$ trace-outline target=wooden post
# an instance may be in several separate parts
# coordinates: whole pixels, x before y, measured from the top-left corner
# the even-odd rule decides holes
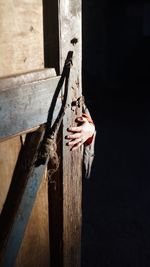
[[[59,33],[60,57],[60,69],[62,69],[66,55],[68,51],[73,51],[73,64],[71,72],[69,90],[68,107],[63,122],[63,148],[62,155],[63,163],[62,161],[63,181],[63,249],[63,267],[79,267],[81,264],[81,219],[82,215],[81,206],[82,179],[81,170],[81,165],[82,149],[72,152],[70,150],[66,145],[65,136],[67,133],[66,129],[70,126],[75,124],[75,118],[81,114],[81,107],[73,108],[71,104],[78,99],[81,95],[81,0],[60,0],[59,13],[60,29]]]
[[[51,267],[80,267],[81,261],[81,219],[82,215],[81,206],[82,180],[81,167],[82,149],[77,149],[79,150],[72,153],[66,145],[65,136],[67,127],[75,124],[75,118],[79,115],[81,115],[81,107],[72,107],[71,102],[77,100],[81,95],[81,1],[79,0],[71,1],[73,0],[51,0],[51,2],[44,0],[44,11],[45,17],[44,21],[45,51],[46,67],[51,68],[55,66],[59,75],[61,74],[62,70],[68,51],[73,51],[73,65],[71,71],[69,86],[69,92],[68,103],[63,122],[62,129],[59,134],[58,139],[58,150],[61,160],[59,171],[49,180],[49,211],[50,233],[50,241]],[[53,31],[55,34],[55,45],[54,45],[52,33],[50,25],[53,25]],[[52,57],[50,51],[52,49],[55,57]],[[52,13],[51,6],[53,6],[53,15]]]

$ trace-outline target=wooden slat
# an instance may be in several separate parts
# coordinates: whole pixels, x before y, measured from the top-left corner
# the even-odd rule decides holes
[[[81,263],[81,220],[82,212],[81,208],[82,176],[81,172],[82,154],[82,149],[71,153],[68,147],[66,147],[65,135],[67,134],[66,130],[70,125],[74,125],[76,116],[81,115],[81,107],[73,111],[71,107],[71,102],[81,96],[81,1],[79,0],[71,1],[73,0],[59,0],[61,1],[52,0],[53,6],[58,7],[59,35],[59,59],[57,52],[57,45],[54,49],[56,57],[55,58],[54,66],[60,65],[60,72],[62,70],[68,51],[73,51],[73,66],[71,72],[71,76],[69,80],[69,92],[68,103],[63,121],[63,134],[61,131],[62,142],[59,148],[59,153],[62,159],[59,171],[50,180],[49,189],[50,233],[51,243],[50,241],[51,261],[51,267],[71,267],[80,267]],[[50,67],[51,61],[51,56],[48,49],[49,45],[47,42],[45,51],[45,55],[48,59],[47,66]],[[56,21],[57,13],[50,17],[51,11],[47,12],[50,7],[49,3],[46,13],[49,14],[50,22]],[[46,40],[50,40],[51,35],[46,36]],[[51,25],[56,25],[58,23],[52,23]],[[48,34],[48,25],[47,28],[46,34]],[[57,32],[54,26],[53,30]],[[47,0],[43,2],[48,2]]]
[[[15,267],[28,267],[33,266],[40,267],[38,266],[45,267],[49,267],[49,238],[48,236],[49,222],[47,214],[48,212],[48,189],[47,172],[45,171],[44,173],[43,180],[39,188],[35,202],[33,206],[32,212],[28,222],[24,236],[24,239],[21,245],[21,247],[18,254],[16,262]],[[37,258],[37,254],[38,256],[39,254],[38,259]]]
[[[59,77],[48,78],[48,72],[46,69],[45,74],[46,79],[43,79],[44,75],[44,71],[41,72],[41,80],[39,73],[31,73],[31,76],[28,74],[15,78],[11,78],[5,79],[0,80],[0,138],[5,138],[9,136],[14,135],[21,132],[26,131],[31,128],[35,127],[44,123],[47,121],[48,112],[55,92],[58,85]],[[61,99],[59,98],[56,105],[54,115],[54,120],[56,117],[61,103]],[[38,81],[34,80],[38,77]],[[11,79],[13,80],[11,84]]]
[[[23,1],[15,0],[16,1],[8,0],[1,0],[0,3],[0,52],[0,77],[11,75],[44,68],[43,49],[43,28],[42,5],[42,0],[21,0]]]
[[[16,164],[19,152],[21,147],[21,144],[20,137],[18,141],[18,137],[14,137],[6,142],[0,143],[0,189],[1,187],[0,194],[0,214],[4,205],[9,188],[11,182],[11,178],[13,174],[14,169]],[[8,152],[9,150],[9,154]]]
[[[1,78],[0,79],[0,91],[2,90],[6,90],[12,88],[12,89],[23,85],[24,84],[28,84],[34,82],[41,81],[39,80],[44,80],[49,78],[56,77],[56,73],[55,69],[51,68],[44,68],[46,69],[42,69],[19,74],[20,75],[13,75]]]
[[[36,197],[38,190],[40,186],[45,169],[45,165],[35,166],[34,165],[37,153],[37,149],[41,141],[43,134],[43,127],[34,133],[29,134],[23,148],[20,153],[19,159],[17,163],[13,177],[11,186],[2,212],[1,219],[0,230],[1,228],[1,241],[0,245],[1,251],[1,266],[5,267],[9,267],[14,266],[21,243],[22,242],[27,225]]]
[[[69,80],[69,94],[68,103],[63,121],[63,134],[61,131],[58,140],[62,140],[58,150],[62,160],[58,172],[50,179],[49,188],[49,202],[50,224],[50,235],[51,267],[79,267],[81,263],[81,218],[82,214],[81,207],[81,198],[82,184],[81,165],[82,151],[70,152],[69,148],[66,145],[65,137],[67,127],[76,123],[74,121],[76,116],[81,115],[81,107],[73,111],[71,108],[71,102],[81,96],[81,1],[79,0],[71,1],[73,0],[50,0],[52,1],[44,0],[43,2],[45,6],[44,13],[47,17],[47,19],[45,18],[45,53],[47,67],[51,67],[52,64],[62,71],[62,70],[68,51],[73,51],[73,66],[71,72],[71,76]],[[55,42],[51,41],[52,37],[51,32],[48,30],[53,26],[53,32],[55,32]],[[57,31],[58,33],[57,20],[59,23],[59,54],[58,52]],[[54,57],[51,56],[50,49],[53,45]],[[53,11],[51,10],[51,6],[54,6]]]
[[[60,22],[60,64],[62,69],[66,55],[69,50],[73,51],[73,65],[71,71],[70,82],[70,86],[68,102],[68,108],[65,115],[63,122],[63,147],[62,156],[63,160],[62,164],[63,180],[63,267],[81,267],[81,225],[82,209],[81,204],[82,194],[82,171],[81,173],[82,165],[81,167],[82,159],[82,149],[79,149],[76,151],[71,152],[69,148],[66,145],[65,136],[67,133],[67,127],[71,125],[75,125],[75,118],[81,115],[81,107],[74,110],[71,107],[71,103],[81,96],[81,0],[60,0],[59,16]]]

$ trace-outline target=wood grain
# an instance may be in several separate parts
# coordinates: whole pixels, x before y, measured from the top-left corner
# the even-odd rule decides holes
[[[36,200],[34,204],[33,210],[25,233],[24,240],[21,246],[21,247],[16,263],[16,267],[24,267],[35,266],[35,262],[36,263],[36,267],[49,266],[49,257],[46,256],[49,255],[49,240],[47,235],[48,233],[48,229],[49,222],[47,214],[48,208],[48,197],[47,190],[48,192],[47,183],[47,172],[45,172],[45,174],[43,178],[43,181],[38,192]],[[36,227],[36,232],[35,229],[35,225]]]
[[[21,146],[21,142],[18,140],[21,140],[17,137],[11,139],[6,142],[0,143],[0,189],[1,187],[0,194],[0,212],[1,212],[6,199],[6,198],[9,188],[11,182],[11,178],[13,174],[14,169],[17,161],[18,156]]]
[[[0,56],[1,60],[0,65],[0,77],[17,74],[32,70],[42,69],[44,67],[43,54],[43,34],[42,1],[40,0],[21,0],[23,1],[15,0],[1,0],[0,3],[0,52]]]
[[[81,172],[82,154],[82,149],[78,149],[77,151],[70,152],[70,149],[66,146],[66,142],[63,141],[63,159],[62,165],[63,177],[63,266],[68,267],[81,267],[81,224],[82,210],[81,206],[82,200],[82,176]],[[72,101],[76,101],[81,95],[81,0],[70,1],[72,0],[61,0],[60,3],[59,15],[60,23],[60,58],[61,70],[64,63],[65,58],[68,51],[73,51],[73,65],[71,70],[70,83],[70,94],[68,100],[68,108],[65,116],[63,122],[63,139],[67,133],[66,131],[67,127],[71,125],[75,125],[75,118],[81,114],[81,107],[77,107],[76,109],[72,109],[71,106]]]
[[[46,256],[49,255],[49,240],[47,234],[48,234],[47,229],[49,224],[49,220],[47,215],[48,207],[48,197],[47,190],[48,192],[47,183],[47,172],[45,172],[45,174],[43,178],[43,181],[38,192],[36,200],[34,204],[34,206],[25,234],[23,243],[22,243],[21,247],[16,263],[16,267],[24,267],[35,266],[35,262],[36,263],[36,267],[49,266],[49,258]],[[35,225],[36,227],[36,232],[35,229]],[[47,201],[44,200],[47,199]]]
[[[13,75],[16,80],[16,75],[36,70],[36,72],[44,68],[43,43],[43,19],[42,0],[1,0],[0,4],[0,77],[3,78]],[[35,266],[45,267],[49,266],[49,245],[48,214],[47,183],[44,176],[40,190],[37,197],[25,236],[25,238],[22,244],[16,263],[16,267],[21,267],[25,265],[27,267],[37,267]],[[17,136],[0,144],[0,196],[0,209],[2,210],[7,194],[20,149],[22,145],[21,137]],[[11,85],[15,82],[11,80]],[[33,251],[33,256],[32,258],[31,251]],[[30,74],[30,83],[32,78]],[[40,80],[42,75],[40,72]],[[6,120],[3,117],[3,122]],[[38,76],[36,80],[39,80]]]
[[[33,208],[39,187],[41,185],[42,177],[44,173],[45,167],[44,165],[37,166],[36,167],[34,163],[36,158],[38,148],[43,137],[43,126],[37,131],[27,135],[24,145],[20,152],[19,157],[13,176],[12,181],[4,207],[2,211],[0,228],[1,230],[0,234],[1,240],[0,246],[3,253],[1,256],[2,265],[3,267],[7,266],[8,267],[14,265],[21,243],[23,239],[27,224],[32,231],[31,233],[30,239],[27,238],[27,245],[34,241],[34,246],[29,248],[34,250],[36,243],[36,239],[32,239],[33,233],[34,233],[32,228],[36,226],[28,224],[28,220]],[[32,217],[34,221],[37,221],[38,228],[38,232],[35,232],[35,235],[44,233],[43,232],[38,224],[41,217],[41,211],[43,213],[40,208],[42,206],[43,209],[43,202],[45,202],[45,196],[44,199],[39,199],[42,205],[38,205],[38,213],[35,213],[36,217]],[[44,215],[40,221],[42,223],[45,216]],[[28,255],[28,262],[30,262],[30,255]],[[44,189],[43,193],[45,193],[45,186],[42,188]],[[47,213],[45,208],[44,210],[44,214]],[[25,240],[24,241],[25,247],[27,247]],[[45,224],[42,226],[46,229]],[[38,240],[42,236],[38,236]],[[42,194],[39,195],[42,197]],[[46,223],[45,219],[44,223]]]
[[[15,81],[13,77],[11,82],[11,78],[7,79],[0,80],[0,111],[1,109],[0,116],[0,138],[5,138],[12,135],[28,130],[42,124],[46,123],[50,106],[60,78],[58,77],[49,78],[40,80],[39,76],[39,80],[28,83],[29,78],[29,74],[27,74],[27,83],[25,74],[23,80],[22,75],[19,80],[19,76]],[[56,118],[61,105],[61,98],[59,97],[57,104],[54,110],[53,119]],[[31,73],[32,77],[34,75]],[[20,80],[22,80],[22,85]]]
[[[73,65],[71,71],[71,76],[69,80],[69,97],[61,131],[59,132],[58,151],[62,160],[58,171],[54,176],[50,178],[49,185],[49,201],[50,223],[50,236],[51,240],[50,244],[51,258],[51,267],[81,267],[81,222],[82,212],[81,208],[82,178],[81,172],[82,154],[82,149],[72,153],[66,145],[65,136],[67,127],[74,125],[76,116],[81,115],[81,107],[76,109],[72,110],[71,103],[81,96],[81,0],[62,0],[58,1],[54,0],[44,0],[44,14],[48,17],[44,19],[45,25],[45,55],[47,67],[56,66],[58,73],[61,74],[68,51],[73,51]],[[52,33],[55,33],[55,38],[52,40]],[[50,47],[54,52],[53,57],[51,54]],[[57,23],[59,23],[59,34],[58,32],[58,28]],[[58,43],[59,45],[59,54],[58,51]],[[54,10],[50,10],[52,6]],[[52,31],[49,30],[53,27]]]

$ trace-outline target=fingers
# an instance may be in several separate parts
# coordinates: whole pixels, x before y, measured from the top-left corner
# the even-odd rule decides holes
[[[81,126],[71,127],[68,128],[67,131],[72,132],[81,132],[82,130],[82,124]],[[78,117],[77,119],[76,117],[76,122],[79,123],[83,123],[87,122],[87,119],[84,117]]]
[[[73,133],[75,134],[68,135],[64,138],[68,139],[72,139],[81,138],[81,133]]]
[[[69,132],[81,132],[82,131],[82,127],[80,126],[76,126],[78,127],[70,127],[66,130]]]
[[[71,151],[75,150],[80,147],[83,143],[81,137],[82,127],[80,126],[76,126],[78,127],[70,127],[66,130],[69,132],[70,132],[72,133],[64,137],[70,141],[65,144],[68,146],[69,146]]]
[[[87,118],[82,116],[77,118],[76,121],[78,124],[78,126],[74,127],[70,127],[66,130],[71,133],[69,134],[64,138],[68,139],[68,141],[66,145],[70,147],[70,150],[75,150],[79,148],[86,140],[92,136],[95,130],[95,129],[94,125],[90,123],[87,119]]]
[[[71,148],[79,143],[83,143],[82,142],[81,138],[77,138],[77,139],[72,140],[67,143],[67,145],[71,147]]]

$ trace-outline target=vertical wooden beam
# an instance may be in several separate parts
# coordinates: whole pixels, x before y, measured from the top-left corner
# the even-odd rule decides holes
[[[67,146],[64,138],[67,133],[66,130],[68,126],[75,124],[75,120],[76,116],[81,115],[81,107],[73,110],[71,106],[72,101],[78,100],[76,99],[81,96],[81,0],[59,0],[59,8],[60,36],[59,40],[60,48],[60,68],[62,69],[68,51],[73,51],[73,66],[71,72],[69,90],[68,107],[63,122],[63,149],[62,154],[63,163],[62,161],[63,181],[63,267],[79,267],[81,263],[81,219],[82,215],[81,206],[82,180],[81,169],[81,159],[82,153],[81,149],[76,150],[78,151],[71,152]]]
[[[44,36],[45,66],[50,68],[55,67],[57,71],[57,74],[61,74],[62,70],[68,51],[73,51],[73,65],[70,77],[68,103],[63,122],[62,132],[59,133],[58,138],[58,148],[59,156],[62,160],[58,171],[49,181],[49,211],[50,233],[50,255],[51,267],[80,267],[81,255],[81,206],[82,180],[81,167],[82,149],[72,152],[66,146],[65,138],[66,132],[66,128],[74,124],[76,116],[81,115],[81,107],[72,111],[71,102],[81,96],[81,0],[51,0],[50,2],[47,0],[43,0],[44,22]]]

